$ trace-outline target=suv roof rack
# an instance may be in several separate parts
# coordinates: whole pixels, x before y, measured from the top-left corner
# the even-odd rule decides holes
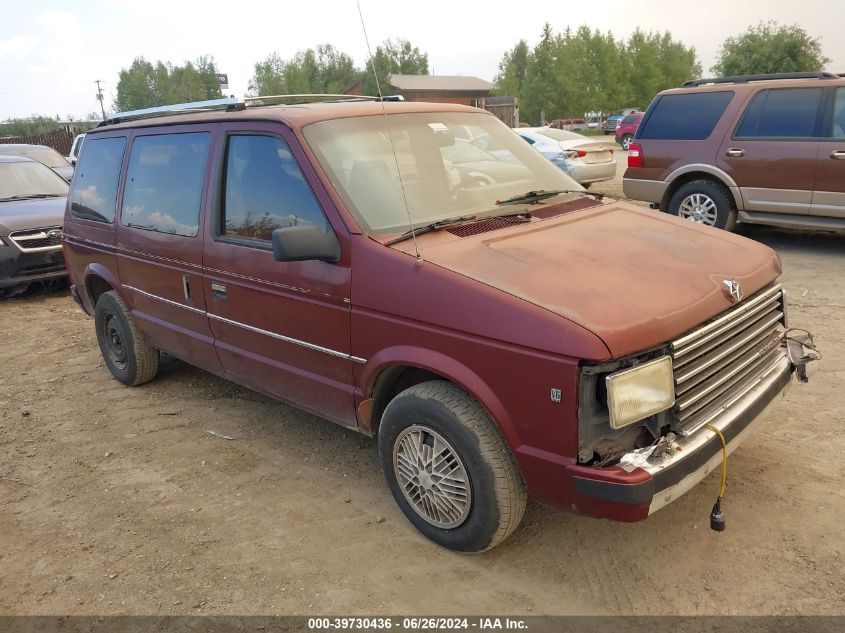
[[[754,81],[777,80],[804,79],[836,79],[844,76],[827,71],[821,71],[819,72],[795,72],[745,75],[731,76],[715,78],[703,78],[684,82],[681,87],[696,87],[704,85],[733,83],[734,84],[748,83]]]
[[[306,103],[324,100],[334,102],[367,101],[404,101],[403,95],[384,95],[383,97],[362,95],[337,94],[323,93],[304,93],[302,94],[293,94],[271,95],[244,98],[244,104],[248,107],[258,107],[277,104],[281,102]]]
[[[358,95],[326,94],[294,94],[247,97],[242,100],[232,97],[168,105],[115,113],[98,123],[97,127],[130,121],[167,115],[184,114],[212,111],[241,111],[248,107],[258,107],[277,104],[281,102],[306,103],[323,100],[329,100],[334,102],[363,101],[404,101],[404,97],[400,95],[386,95],[381,97]]]
[[[205,111],[223,110],[230,111],[243,110],[245,107],[244,103],[233,97],[225,98],[176,104],[175,104],[115,113],[99,123],[97,127],[123,122],[172,114],[186,114]]]

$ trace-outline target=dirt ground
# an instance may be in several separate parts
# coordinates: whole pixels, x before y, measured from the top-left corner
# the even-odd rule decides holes
[[[448,552],[420,537],[401,515],[384,484],[372,441],[175,361],[166,365],[155,382],[130,390],[112,379],[101,361],[91,322],[65,292],[33,293],[0,302],[0,614],[845,614],[845,469],[845,350],[845,238],[745,228],[742,232],[777,249],[782,257],[793,325],[811,329],[826,357],[808,386],[795,385],[770,418],[731,459],[725,508],[728,530],[720,534],[708,530],[708,515],[719,485],[715,473],[687,495],[640,524],[624,524],[585,518],[530,503],[522,527],[498,549],[475,557]]]

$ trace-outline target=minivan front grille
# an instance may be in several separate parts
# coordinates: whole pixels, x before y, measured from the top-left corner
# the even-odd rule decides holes
[[[24,252],[35,252],[45,250],[51,250],[61,247],[62,239],[62,232],[61,227],[49,227],[51,228],[36,229],[13,232],[9,235],[10,239]]]
[[[683,434],[691,433],[710,421],[751,389],[774,368],[783,356],[782,342],[782,326],[786,325],[785,295],[779,284],[756,294],[725,313],[670,343],[670,353],[673,362],[676,399],[674,410],[676,430]]]

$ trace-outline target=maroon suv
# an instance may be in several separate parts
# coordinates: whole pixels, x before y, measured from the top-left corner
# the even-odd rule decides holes
[[[93,320],[105,364],[117,379],[132,386],[155,378],[161,351],[377,439],[381,464],[392,494],[411,523],[429,538],[451,549],[476,552],[495,546],[518,526],[528,497],[591,516],[639,521],[684,493],[721,461],[723,436],[730,451],[790,384],[795,369],[782,344],[786,314],[777,255],[753,241],[585,193],[579,185],[488,112],[453,104],[344,102],[281,106],[227,105],[225,109],[151,118],[119,117],[87,135],[68,199],[64,241],[74,296]],[[455,161],[456,145],[484,145],[484,160]]]
[[[640,112],[636,112],[628,115],[623,118],[616,130],[615,137],[616,141],[621,145],[623,149],[627,151],[632,143],[638,127],[644,113]]]

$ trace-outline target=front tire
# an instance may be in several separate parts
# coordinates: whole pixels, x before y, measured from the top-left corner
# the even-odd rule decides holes
[[[485,410],[465,392],[449,382],[431,381],[410,387],[395,397],[385,409],[378,435],[380,461],[392,494],[406,517],[424,535],[445,548],[468,553],[481,552],[496,546],[516,529],[524,513],[527,496],[521,476],[508,449],[497,428]]]
[[[116,379],[129,386],[136,386],[152,380],[158,371],[159,361],[159,352],[149,344],[140,332],[123,301],[113,290],[101,294],[96,304],[94,317],[99,346],[106,365]]]
[[[703,179],[689,182],[679,187],[672,197],[669,204],[669,212],[677,217],[723,230],[732,231],[736,224],[737,214],[733,198],[729,190],[720,184],[712,181]]]

